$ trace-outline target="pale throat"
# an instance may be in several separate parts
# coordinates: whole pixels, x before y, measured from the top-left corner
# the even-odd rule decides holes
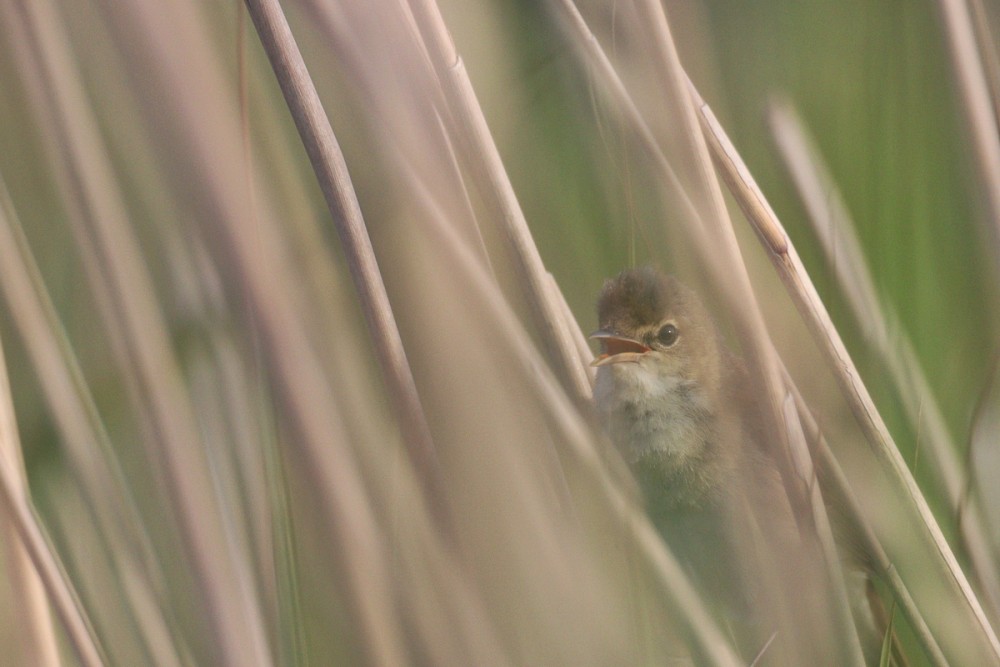
[[[623,363],[599,369],[594,388],[595,403],[600,417],[609,435],[629,462],[633,464],[651,455],[682,467],[690,464],[692,458],[700,458],[705,452],[714,419],[708,401],[700,387],[692,381],[673,375],[659,372],[655,366],[636,363]]]

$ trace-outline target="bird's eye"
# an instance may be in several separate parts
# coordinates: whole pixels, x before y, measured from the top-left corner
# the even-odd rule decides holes
[[[677,340],[679,336],[679,333],[675,325],[671,324],[667,324],[661,327],[657,335],[657,339],[660,344],[666,347],[672,346]]]

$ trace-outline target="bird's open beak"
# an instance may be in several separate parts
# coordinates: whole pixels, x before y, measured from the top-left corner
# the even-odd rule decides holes
[[[633,339],[621,336],[610,331],[601,329],[592,333],[589,338],[599,340],[602,348],[602,353],[589,364],[594,367],[617,363],[630,362],[637,362],[641,356],[650,351],[649,347]]]

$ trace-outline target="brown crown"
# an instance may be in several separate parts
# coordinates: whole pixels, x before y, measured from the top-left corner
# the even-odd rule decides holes
[[[672,277],[666,275],[654,268],[646,267],[622,271],[618,276],[605,282],[597,303],[599,325],[603,328],[609,328],[621,332],[629,332],[659,323],[667,312],[685,300],[684,288]]]

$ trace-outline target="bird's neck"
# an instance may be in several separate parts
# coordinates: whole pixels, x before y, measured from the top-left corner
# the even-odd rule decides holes
[[[681,379],[647,378],[640,372],[600,373],[595,388],[595,402],[604,426],[633,469],[651,506],[656,505],[664,508],[701,506],[725,484],[733,463],[725,451],[729,436],[726,420],[721,419],[713,396],[693,382]]]

